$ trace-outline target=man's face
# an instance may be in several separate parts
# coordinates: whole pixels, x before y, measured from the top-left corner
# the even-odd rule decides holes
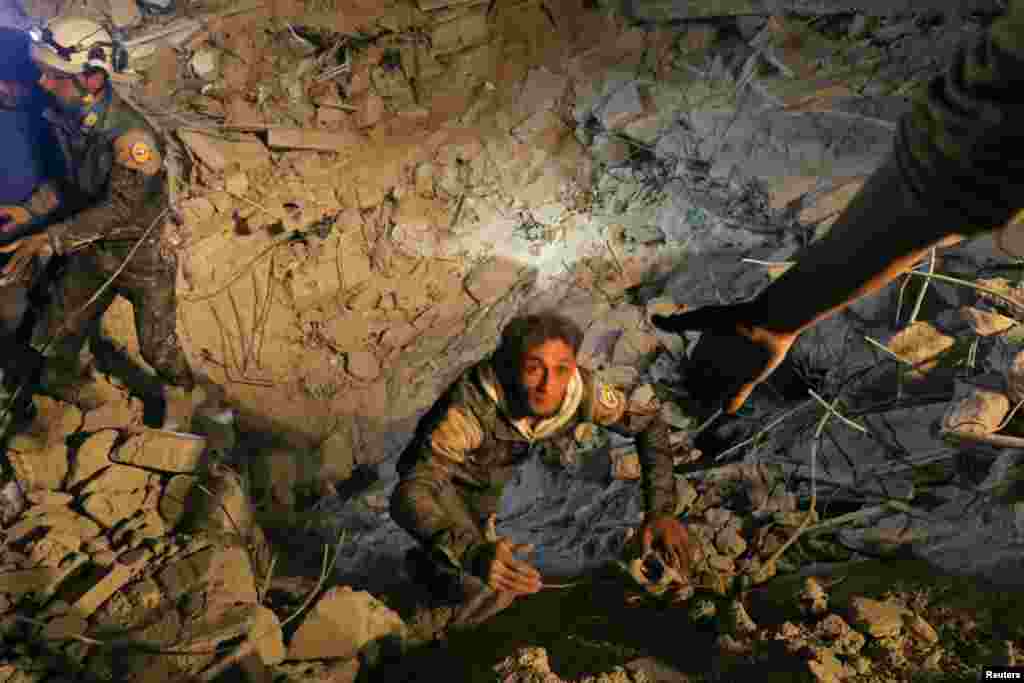
[[[16,81],[8,81],[0,80],[0,108],[9,109],[16,109],[26,104],[30,96],[31,91],[30,86],[24,83]]]
[[[575,354],[570,346],[560,339],[551,339],[527,350],[523,357],[520,368],[520,383],[531,414],[537,417],[546,417],[556,414],[560,408],[566,393],[567,386],[574,375],[577,367]]]

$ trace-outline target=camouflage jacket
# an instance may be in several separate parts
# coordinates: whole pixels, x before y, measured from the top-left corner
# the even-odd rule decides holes
[[[936,225],[937,230],[954,230],[968,236],[1003,226],[1022,208],[1021,189],[1024,185],[1024,128],[1021,123],[1024,106],[1019,91],[1024,82],[1024,0],[1011,0],[1006,14],[996,20],[988,30],[959,47],[947,70],[915,98],[911,112],[902,119],[896,143],[895,154],[905,180],[925,207],[948,211],[967,224]]]
[[[59,254],[72,253],[94,243],[132,243],[138,240],[167,207],[168,197],[161,150],[154,132],[141,115],[111,90],[108,94],[109,100],[98,114],[87,119],[81,127],[53,112],[47,114],[63,152],[68,170],[68,177],[64,194],[67,199],[66,218],[49,226],[47,230],[53,249]],[[149,234],[159,236],[162,223]]]
[[[674,515],[676,490],[667,424],[660,418],[660,405],[655,401],[641,406],[627,400],[623,391],[598,380],[591,372],[583,367],[570,387],[561,414],[538,424],[531,438],[503,412],[501,390],[489,361],[483,361],[464,372],[419,422],[415,435],[401,457],[397,468],[403,479],[435,480],[439,484],[455,484],[466,494],[490,499],[491,511],[496,511],[497,498],[520,464],[535,452],[547,450],[550,460],[575,450],[580,426],[589,423],[635,438],[642,468],[642,492],[647,516]],[[479,534],[471,529],[462,529],[424,490],[411,496],[423,499],[404,501],[403,508],[415,510],[410,519],[400,522],[410,534],[430,546],[433,556],[445,556],[460,567],[480,543]]]

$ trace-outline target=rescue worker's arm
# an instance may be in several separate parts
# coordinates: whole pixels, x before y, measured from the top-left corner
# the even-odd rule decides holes
[[[735,306],[717,307],[653,319],[657,326],[668,331],[706,330],[691,359],[690,390],[702,398],[724,398],[727,412],[736,412],[759,381],[763,381],[780,363],[799,332],[891,282],[941,242],[998,228],[1007,223],[1022,204],[1020,188],[1024,182],[1024,131],[1021,127],[1020,87],[1024,84],[1024,3],[1014,0],[1006,16],[996,20],[990,31],[960,48],[945,74],[933,81],[901,122],[894,153],[871,178],[838,219],[828,235],[798,255],[796,264],[753,301]]]
[[[669,436],[669,427],[660,416],[660,406],[657,401],[642,406],[628,401],[622,391],[600,382],[595,382],[592,413],[595,423],[621,434],[634,437],[641,465],[641,486],[647,520],[662,516],[675,516],[676,490]]]
[[[660,403],[655,399],[644,405],[627,400],[623,392],[596,381],[592,412],[595,422],[621,434],[634,436],[641,465],[641,482],[646,516],[638,531],[643,553],[657,550],[668,564],[684,575],[689,574],[690,556],[688,533],[676,516],[676,491],[669,437],[669,428],[660,415]]]
[[[480,578],[493,589],[518,594],[536,593],[541,587],[540,575],[533,567],[515,557],[515,553],[527,549],[504,538],[488,538],[461,499],[453,484],[447,464],[462,462],[484,442],[481,424],[469,409],[451,405],[421,447],[425,451],[395,489],[391,499],[391,515],[394,520],[422,544],[437,565],[452,572],[468,572]]]
[[[89,244],[103,240],[134,240],[141,237],[163,210],[164,204],[158,185],[164,181],[159,177],[162,166],[162,158],[151,134],[141,131],[130,131],[114,140],[114,156],[107,197],[96,205],[76,213],[73,217],[46,228],[53,248],[58,254],[69,253]]]
[[[462,463],[470,453],[480,447],[483,437],[482,429],[478,420],[468,409],[452,406],[431,431],[429,436],[420,446],[423,452],[416,458],[416,463],[397,486],[391,497],[391,514],[395,522],[420,542],[437,562],[461,570],[472,571],[472,565],[483,545],[479,529],[468,518],[458,519],[448,503],[456,500],[456,494],[447,463]]]

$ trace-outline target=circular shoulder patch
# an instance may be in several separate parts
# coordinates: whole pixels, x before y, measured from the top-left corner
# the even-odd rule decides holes
[[[89,112],[83,120],[83,125],[87,127],[92,127],[97,123],[98,119],[98,115],[94,112]]]
[[[613,387],[607,384],[601,384],[598,391],[598,401],[604,408],[614,409],[618,408],[620,404],[620,399],[617,393]]]
[[[138,141],[131,145],[130,152],[131,159],[138,164],[146,164],[151,160],[153,155],[151,147],[146,142]]]
[[[597,440],[597,426],[590,422],[582,422],[576,426],[574,433],[574,438],[578,445],[588,445]]]

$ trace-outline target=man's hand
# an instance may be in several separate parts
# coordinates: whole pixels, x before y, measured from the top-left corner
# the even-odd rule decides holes
[[[11,244],[0,247],[0,253],[7,253],[14,252],[9,261],[2,270],[2,275],[7,276],[19,272],[30,264],[33,259],[49,248],[49,239],[47,233],[39,233],[19,240]]]
[[[687,388],[695,398],[702,400],[722,400],[725,413],[734,414],[742,406],[757,384],[765,380],[782,362],[798,335],[777,333],[752,325],[749,321],[751,303],[745,303],[728,306],[709,306],[693,311],[667,316],[653,315],[650,321],[661,330],[678,334],[688,331],[701,331],[702,335],[692,354],[686,376]]]
[[[533,549],[531,544],[515,544],[506,537],[501,537],[494,543],[493,554],[485,568],[484,580],[492,589],[519,595],[524,595],[536,593],[541,589],[542,583],[540,574],[533,566],[526,562],[516,559],[516,554],[522,552],[527,553]]]
[[[688,532],[681,522],[674,516],[658,516],[646,521],[640,529],[641,553],[645,554],[652,550],[659,552],[662,556],[662,560],[684,576],[689,575],[690,559],[690,549]]]

